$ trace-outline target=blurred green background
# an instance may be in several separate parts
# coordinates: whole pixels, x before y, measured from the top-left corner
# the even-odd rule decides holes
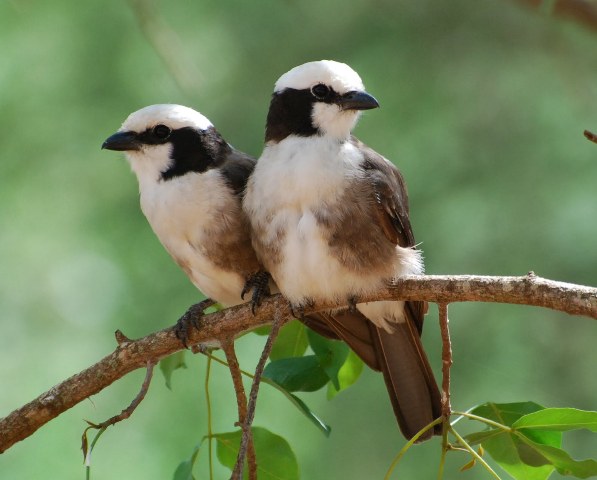
[[[0,2],[0,299],[0,417],[110,352],[115,345],[112,333],[117,327],[133,338],[170,325],[200,296],[156,240],[138,207],[137,183],[121,155],[99,149],[129,113],[149,104],[170,102],[188,105],[202,111],[234,146],[258,156],[272,85],[283,72],[303,62],[325,58],[347,62],[358,71],[383,108],[365,114],[355,134],[398,164],[408,181],[414,230],[425,252],[428,273],[519,275],[531,270],[547,278],[597,286],[597,146],[583,139],[583,128],[597,130],[597,34],[578,25],[528,10],[511,1],[281,1],[240,2],[200,1],[145,2],[12,0]],[[483,401],[534,401],[546,405],[597,409],[597,325],[592,321],[534,308],[484,304],[457,304],[450,307],[454,354],[453,407],[463,410]],[[303,479],[380,479],[402,443],[380,375],[366,372],[356,385],[329,402],[321,392],[302,396],[334,429],[327,440],[277,392],[263,386],[255,423],[287,438],[297,454]],[[189,368],[176,374],[169,392],[158,373],[147,397],[130,420],[106,431],[93,457],[94,479],[168,479],[206,432],[204,393],[205,358],[187,355]],[[74,408],[0,456],[0,478],[85,478],[79,443],[85,419],[100,421],[120,411],[135,395],[145,374],[139,370]],[[214,431],[232,431],[236,409],[228,370],[213,366]],[[439,440],[413,448],[398,470],[400,478],[435,479],[439,456]],[[242,367],[252,370],[264,339],[251,334],[238,341]],[[424,339],[433,364],[439,368],[440,347],[435,308],[428,315]],[[597,440],[580,432],[567,443],[580,459],[597,455]],[[457,469],[469,458],[450,454],[446,478],[488,478],[479,468],[459,475]],[[201,451],[197,477],[206,478],[206,450]],[[217,478],[227,478],[227,470],[216,468]]]

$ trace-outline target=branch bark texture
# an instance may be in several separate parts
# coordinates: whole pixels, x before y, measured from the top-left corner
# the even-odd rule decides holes
[[[538,306],[576,315],[581,315],[597,319],[597,288],[552,281],[529,274],[521,277],[460,276],[405,276],[386,288],[374,294],[359,298],[358,302],[389,300],[422,300],[437,303],[470,302],[491,302]],[[0,420],[0,453],[29,436],[46,423],[85,399],[99,392],[133,370],[146,367],[148,361],[157,361],[184,348],[175,335],[174,326],[133,341],[126,339],[117,346],[116,350],[88,368],[64,381]],[[199,318],[200,329],[190,331],[189,344],[211,343],[230,338],[257,327],[269,324],[277,313],[282,318],[293,318],[288,302],[279,294],[265,300],[253,316],[250,305],[241,305]],[[305,314],[345,306],[341,304],[319,303],[305,309]]]

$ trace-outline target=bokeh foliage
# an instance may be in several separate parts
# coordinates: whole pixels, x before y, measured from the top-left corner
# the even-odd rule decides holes
[[[170,324],[200,296],[154,238],[138,207],[136,182],[121,157],[98,148],[131,111],[152,103],[182,103],[202,111],[237,148],[259,155],[265,117],[272,85],[280,74],[305,61],[328,58],[347,62],[357,70],[383,107],[364,116],[356,132],[361,139],[397,163],[408,180],[413,224],[430,273],[525,274],[529,269],[545,277],[582,284],[597,285],[597,146],[582,138],[583,128],[597,130],[597,35],[575,25],[537,14],[506,0],[480,2],[292,0],[249,2],[187,1],[153,2],[11,0],[0,3],[0,227],[0,416],[5,414],[109,352],[114,346],[112,331],[119,328],[133,338]],[[595,322],[531,308],[493,305],[453,305],[450,310],[454,346],[453,403],[460,410],[488,400],[499,402],[533,400],[545,405],[596,409]],[[402,443],[380,376],[367,371],[355,386],[328,402],[324,393],[309,396],[309,404],[334,430],[327,439],[274,390],[263,386],[255,422],[286,438],[297,454],[303,479],[380,478]],[[143,404],[129,421],[106,433],[94,454],[94,478],[169,478],[180,461],[189,457],[205,431],[203,388],[205,359],[188,357],[189,369],[175,373],[170,392],[158,377]],[[143,379],[139,371],[68,412],[0,457],[2,478],[75,478],[83,473],[78,443],[84,419],[103,420],[129,403]],[[212,392],[216,396],[215,431],[230,431],[236,410],[228,371],[214,366]],[[430,442],[411,451],[400,471],[407,478],[434,478],[440,446]],[[434,366],[440,365],[436,309],[430,309],[424,338]],[[242,366],[250,370],[264,339],[250,334],[238,342]],[[575,437],[579,458],[593,457],[596,447],[580,434]],[[161,58],[139,27],[139,17],[160,47]],[[448,472],[462,464],[456,456],[449,459]]]

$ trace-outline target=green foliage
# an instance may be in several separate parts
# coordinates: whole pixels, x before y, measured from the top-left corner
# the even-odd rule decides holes
[[[184,350],[175,353],[163,359],[159,363],[160,370],[165,378],[165,383],[168,389],[171,389],[171,383],[172,373],[176,370],[180,368],[187,368],[185,361],[185,351]]]
[[[190,459],[184,461],[180,463],[174,473],[173,480],[195,480],[196,477],[193,474],[193,468],[197,458],[200,449],[200,445],[194,449]]]
[[[524,433],[526,428],[537,430],[544,429],[554,431],[564,431],[578,429],[586,429],[597,433],[597,415],[591,411],[586,411],[570,408],[548,408],[529,414],[525,415],[514,422],[513,426]]]
[[[562,447],[562,432],[571,430],[582,429],[597,431],[597,412],[585,411],[569,408],[545,408],[533,402],[504,404],[488,403],[479,406],[470,411],[469,418],[486,422],[490,426],[486,430],[467,435],[465,439],[469,445],[480,444],[503,469],[516,480],[546,480],[556,470],[562,475],[586,478],[597,475],[597,461],[592,460],[575,461]]]
[[[327,436],[331,433],[331,428],[318,417],[307,405],[303,400],[292,393],[297,391],[310,392],[319,390],[327,385],[328,399],[332,399],[336,394],[354,384],[362,372],[363,363],[346,345],[340,342],[326,339],[308,329],[298,321],[293,321],[282,329],[272,351],[277,351],[273,359],[266,367],[263,374],[263,381],[273,386],[283,393],[311,422]],[[315,355],[300,356],[306,352],[307,340]]]
[[[270,354],[270,360],[276,360],[291,357],[299,357],[304,354],[308,346],[306,331],[305,327],[299,321],[295,319],[283,326],[280,330],[277,338]]]
[[[258,478],[266,480],[299,480],[299,470],[296,458],[287,441],[264,428],[253,426],[252,431],[257,463]],[[217,442],[217,456],[220,462],[233,471],[240,445],[242,430],[232,432],[213,435]],[[247,467],[244,471],[244,478],[248,478]]]
[[[274,387],[286,396],[288,400],[320,430],[327,436],[329,436],[331,432],[331,427],[322,421],[323,420],[310,409],[305,402],[298,397],[275,382],[266,377],[262,377],[262,381]]]
[[[339,370],[337,375],[339,386],[337,389],[332,382],[328,383],[327,398],[330,400],[343,390],[354,384],[358,380],[363,370],[364,362],[350,349],[346,360]]]
[[[308,355],[303,357],[284,358],[270,362],[266,367],[262,375],[290,392],[304,391],[305,392],[312,392],[320,389],[330,380],[322,367],[317,356],[313,355]]]
[[[264,370],[264,376],[289,392],[295,392],[299,391],[310,392],[318,390],[330,382],[338,392],[342,389],[339,379],[339,372],[346,362],[349,354],[349,347],[342,342],[326,339],[312,331],[307,329],[301,324],[291,324],[292,327],[281,340],[281,345],[277,350],[276,359],[270,362]],[[347,379],[354,376],[358,368],[352,368],[348,366],[345,374],[347,378],[344,382],[345,388],[355,382],[357,378]],[[300,356],[307,350],[304,343],[308,337],[309,344],[315,355]],[[290,351],[295,351],[300,355],[289,357]],[[275,346],[279,344],[277,340]]]
[[[309,340],[309,344],[316,355],[321,367],[325,372],[332,385],[338,390],[341,388],[338,377],[339,371],[344,364],[348,356],[349,348],[345,343],[333,340],[328,340],[312,331],[307,329],[307,336]]]
[[[100,152],[100,144],[134,110],[153,103],[178,102],[201,110],[236,147],[258,156],[263,146],[263,128],[273,84],[280,74],[301,62],[328,57],[354,66],[383,107],[362,117],[356,136],[400,166],[407,182],[414,230],[424,252],[427,273],[520,274],[532,270],[545,277],[595,286],[597,258],[596,146],[583,138],[582,129],[597,130],[595,34],[571,22],[543,16],[509,1],[488,2],[411,0],[402,2],[341,1],[261,2],[148,2],[12,0],[0,3],[0,42],[5,46],[0,64],[1,141],[0,146],[0,303],[4,315],[0,335],[1,417],[115,348],[112,333],[118,327],[133,339],[170,325],[199,297],[197,291],[156,240],[139,208],[136,183],[121,155]],[[528,397],[543,403],[591,408],[595,407],[595,323],[540,309],[498,305],[460,304],[450,307],[455,356],[453,394],[462,407],[490,398],[501,403]],[[342,433],[324,441],[308,422],[288,422],[278,432],[289,438],[299,456],[303,479],[381,478],[401,439],[387,402],[382,377],[364,369],[363,378],[330,406],[323,394],[286,393],[289,403],[264,385],[258,404],[259,421],[269,428],[269,412],[280,411],[275,421],[292,413],[297,397]],[[207,428],[199,391],[204,358],[188,355],[188,370],[177,370],[175,395],[156,383],[134,416],[114,430],[94,453],[94,474],[99,478],[140,478],[159,480],[172,476],[173,465]],[[3,478],[78,478],[81,455],[72,440],[80,435],[81,418],[106,418],[122,409],[138,391],[141,375],[132,374],[43,427],[40,431],[1,456]],[[401,463],[400,478],[435,478],[438,441],[418,445]],[[237,418],[227,371],[212,378],[212,390],[218,393],[216,420],[228,430]],[[165,63],[140,29],[135,5],[152,4],[154,33],[168,41]],[[586,431],[567,433],[564,444],[580,458],[594,457],[597,442]],[[439,371],[441,346],[432,314],[428,316],[423,340],[435,370]],[[251,334],[236,342],[242,366],[254,365],[256,350]],[[170,66],[186,71],[191,83],[176,84]],[[462,465],[457,454],[448,456],[446,469]],[[359,451],[359,461],[348,462],[343,452]],[[337,374],[340,386],[351,355]],[[550,477],[565,478],[555,470]]]

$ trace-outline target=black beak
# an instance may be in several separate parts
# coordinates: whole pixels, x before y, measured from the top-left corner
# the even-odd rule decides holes
[[[116,151],[135,151],[140,150],[142,145],[137,136],[136,132],[126,131],[118,132],[106,139],[102,145],[102,149],[106,149]]]
[[[363,91],[351,91],[339,97],[338,104],[342,110],[367,110],[380,107],[378,101],[371,95]]]

